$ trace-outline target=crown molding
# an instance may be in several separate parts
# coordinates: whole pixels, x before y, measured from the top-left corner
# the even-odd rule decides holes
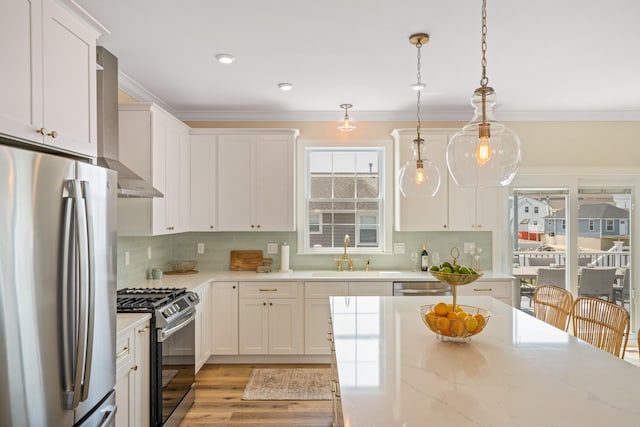
[[[185,121],[242,122],[272,122],[276,121],[295,122],[339,122],[343,116],[342,111],[285,111],[263,110],[177,110],[125,74],[119,71],[118,87],[123,91],[142,102],[152,102],[158,105],[179,119]],[[640,121],[640,110],[616,111],[505,111],[496,110],[496,118],[500,121],[506,122],[559,121]],[[412,122],[416,120],[415,111],[349,111],[354,123],[363,122],[394,122],[405,121]],[[474,114],[470,107],[463,111],[454,109],[433,111],[424,110],[421,120],[426,121],[469,121]]]

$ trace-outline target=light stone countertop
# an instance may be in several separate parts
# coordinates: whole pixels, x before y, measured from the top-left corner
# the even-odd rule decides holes
[[[117,313],[116,329],[116,333],[119,334],[129,329],[137,326],[143,323],[152,316],[148,313]]]
[[[420,305],[441,301],[442,297],[331,297],[333,330],[344,422],[349,427],[440,427],[444,426],[467,427],[533,427],[638,426],[640,418],[640,368],[582,341],[531,316],[490,297],[459,297],[459,303],[487,308],[492,314],[484,330],[465,344],[442,342],[422,323],[418,311]]]
[[[286,273],[279,272],[261,273],[240,271],[212,272],[201,271],[196,274],[174,275],[163,274],[162,279],[156,280],[146,279],[130,287],[143,287],[148,288],[157,287],[161,288],[176,287],[184,287],[188,290],[192,290],[211,281],[218,282],[232,281],[236,282],[241,281],[390,281],[438,281],[430,273],[406,271],[347,271],[339,272],[331,270],[316,270],[312,271],[293,271]],[[504,281],[509,286],[514,277],[508,274],[490,271],[485,271],[483,277],[479,281]]]

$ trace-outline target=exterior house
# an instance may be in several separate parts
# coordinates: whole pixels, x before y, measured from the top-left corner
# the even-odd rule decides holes
[[[579,244],[589,247],[593,247],[597,245],[601,250],[606,250],[614,246],[614,241],[629,241],[629,222],[630,214],[628,209],[621,208],[609,203],[598,203],[594,204],[581,204],[578,211],[578,228]],[[566,234],[566,209],[560,209],[545,217],[545,233],[551,236],[557,236],[562,239]],[[597,240],[598,244],[594,244]]]
[[[541,241],[545,230],[545,217],[549,214],[550,209],[547,203],[530,197],[523,196],[518,198],[518,218],[519,222],[518,227],[518,238],[524,240]]]
[[[369,175],[314,173],[310,176],[311,196],[309,211],[309,233],[310,245],[314,247],[342,247],[345,234],[351,235],[351,244],[355,247],[377,246],[379,238],[380,219],[378,215],[379,211],[377,173]]]

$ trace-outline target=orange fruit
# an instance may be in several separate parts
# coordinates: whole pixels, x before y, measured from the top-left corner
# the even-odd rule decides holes
[[[464,336],[466,331],[464,322],[462,320],[456,319],[458,320],[453,320],[451,324],[451,331],[453,336],[458,336],[456,337]]]
[[[439,302],[434,306],[433,310],[437,315],[442,316],[446,316],[449,311],[447,304],[443,302]]]
[[[446,316],[448,319],[453,320],[457,320],[458,318],[457,314],[454,312],[448,312]]]
[[[463,320],[467,317],[469,317],[469,314],[464,311],[458,311],[457,315],[458,319]]]
[[[449,332],[449,330],[451,322],[448,318],[444,317],[438,317],[437,320],[436,324],[436,328],[438,331],[444,335],[447,335]]]
[[[479,324],[478,320],[474,317],[470,316],[467,316],[463,321],[465,326],[468,331],[472,333],[478,329]]]
[[[483,328],[486,323],[486,320],[482,314],[478,313],[473,316],[478,322],[478,326],[481,330]]]

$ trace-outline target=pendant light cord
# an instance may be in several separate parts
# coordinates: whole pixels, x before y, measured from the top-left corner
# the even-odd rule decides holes
[[[422,161],[421,160],[420,146],[423,141],[420,136],[421,124],[421,120],[420,116],[421,110],[421,56],[421,51],[422,43],[418,42],[416,43],[417,51],[417,85],[419,89],[417,91],[417,100],[416,104],[417,110],[417,129],[416,127],[417,134],[417,138],[416,140],[418,156],[418,161]]]
[[[482,68],[482,77],[480,81],[481,86],[482,90],[482,123],[485,124],[486,122],[486,96],[487,90],[486,90],[489,80],[486,74],[486,69],[487,65],[486,54],[487,46],[486,37],[487,33],[486,16],[486,0],[482,0],[482,42],[481,46],[482,52],[482,58],[481,62]]]

